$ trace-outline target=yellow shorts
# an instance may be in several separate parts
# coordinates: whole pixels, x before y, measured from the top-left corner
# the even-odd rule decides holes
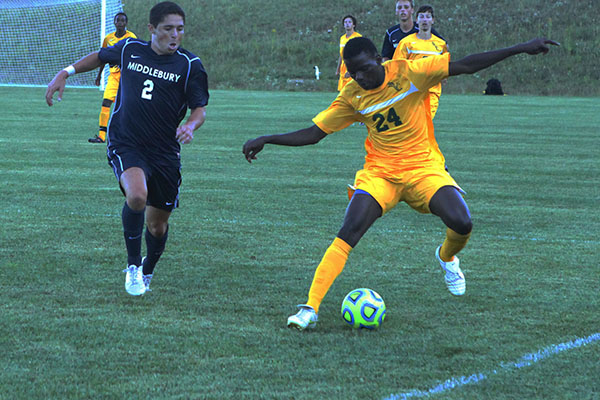
[[[370,194],[379,204],[382,208],[384,214],[396,206],[400,201],[404,201],[411,207],[417,211],[423,213],[430,213],[429,207],[429,203],[434,194],[442,187],[447,186],[452,186],[457,188],[461,193],[465,193],[446,170],[440,169],[423,168],[404,172],[397,182],[393,182],[374,173],[366,169],[357,171],[354,184],[354,189],[364,191]]]
[[[116,73],[110,73],[107,80],[107,84],[105,88],[103,98],[110,100],[114,103],[119,86],[120,78],[120,72]]]

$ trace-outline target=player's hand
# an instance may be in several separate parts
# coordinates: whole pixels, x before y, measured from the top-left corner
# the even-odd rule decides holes
[[[100,86],[101,81],[101,77],[97,77],[94,83],[95,83],[95,86]]]
[[[244,145],[242,150],[244,155],[246,159],[249,163],[256,159],[256,155],[263,149],[265,142],[262,136],[254,139],[248,140]]]
[[[48,85],[45,96],[48,106],[53,106],[53,97],[54,93],[58,91],[57,101],[61,102],[64,89],[66,85],[66,79],[68,76],[67,72],[63,70],[60,70],[53,79]]]
[[[550,49],[547,45],[560,46],[560,43],[549,39],[543,38],[536,38],[522,44],[522,51],[528,54],[533,55],[539,54],[541,53],[546,54]]]
[[[176,133],[176,137],[177,141],[181,144],[186,144],[190,143],[193,139],[194,137],[193,132],[194,134],[194,130],[189,124],[185,124],[178,127]]]

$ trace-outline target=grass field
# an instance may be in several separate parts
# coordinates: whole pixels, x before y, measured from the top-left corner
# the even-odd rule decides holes
[[[600,121],[598,98],[442,96],[435,132],[452,174],[466,191],[474,223],[473,237],[460,258],[467,280],[467,295],[456,299],[447,292],[433,252],[443,238],[443,226],[435,217],[418,214],[402,204],[377,222],[359,244],[321,306],[319,326],[312,333],[287,330],[285,320],[305,299],[313,271],[340,226],[347,200],[345,188],[362,164],[364,129],[356,125],[306,148],[268,147],[251,166],[241,156],[242,143],[256,135],[302,128],[334,98],[332,93],[213,91],[206,121],[192,144],[184,147],[181,207],[172,217],[169,243],[154,276],[152,292],[140,298],[128,296],[123,287],[125,260],[120,218],[123,201],[101,146],[86,143],[96,132],[101,92],[67,89],[62,102],[49,109],[43,101],[44,89],[0,87],[0,165],[1,187],[0,238],[0,399],[164,398],[175,399],[370,399],[424,397],[454,399],[600,399],[599,213]],[[372,287],[384,297],[389,311],[384,326],[376,332],[351,331],[340,318],[339,307],[344,294],[357,287]]]

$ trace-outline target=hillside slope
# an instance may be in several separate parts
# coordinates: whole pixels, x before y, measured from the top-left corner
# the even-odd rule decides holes
[[[354,0],[324,1],[315,0],[293,1],[248,0],[244,1],[196,0],[178,0],[187,13],[185,47],[200,56],[209,71],[211,88],[244,88],[274,90],[317,90],[334,91],[337,79],[335,75],[339,38],[343,31],[340,18],[352,13],[359,21],[357,30],[381,47],[385,30],[397,22],[394,12],[394,1]],[[591,0],[580,0],[574,8],[572,2],[533,0],[499,0],[484,6],[479,1],[469,0],[458,3],[444,0],[432,2],[436,12],[436,28],[447,40],[454,59],[477,52],[506,46],[538,36],[545,36],[560,42],[562,46],[546,56],[532,57],[521,55],[473,76],[452,78],[444,88],[446,93],[479,93],[484,89],[486,81],[492,77],[501,79],[505,92],[512,94],[600,96],[600,28],[591,21],[596,12]],[[129,29],[147,40],[148,2],[140,0],[124,0],[124,10],[129,14]],[[320,68],[322,78],[315,82],[314,65]]]

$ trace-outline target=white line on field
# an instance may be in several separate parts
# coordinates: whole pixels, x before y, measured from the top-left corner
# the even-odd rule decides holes
[[[485,373],[475,373],[469,376],[453,377],[426,390],[420,390],[416,389],[405,393],[393,394],[383,400],[401,400],[413,398],[422,398],[440,394],[466,385],[478,383],[486,379],[491,376],[499,374],[502,372],[508,372],[530,366],[544,359],[565,351],[591,344],[600,340],[600,332],[584,338],[578,338],[574,340],[556,345],[551,345],[536,352],[527,354],[523,356],[515,362],[501,362],[498,368]]]

